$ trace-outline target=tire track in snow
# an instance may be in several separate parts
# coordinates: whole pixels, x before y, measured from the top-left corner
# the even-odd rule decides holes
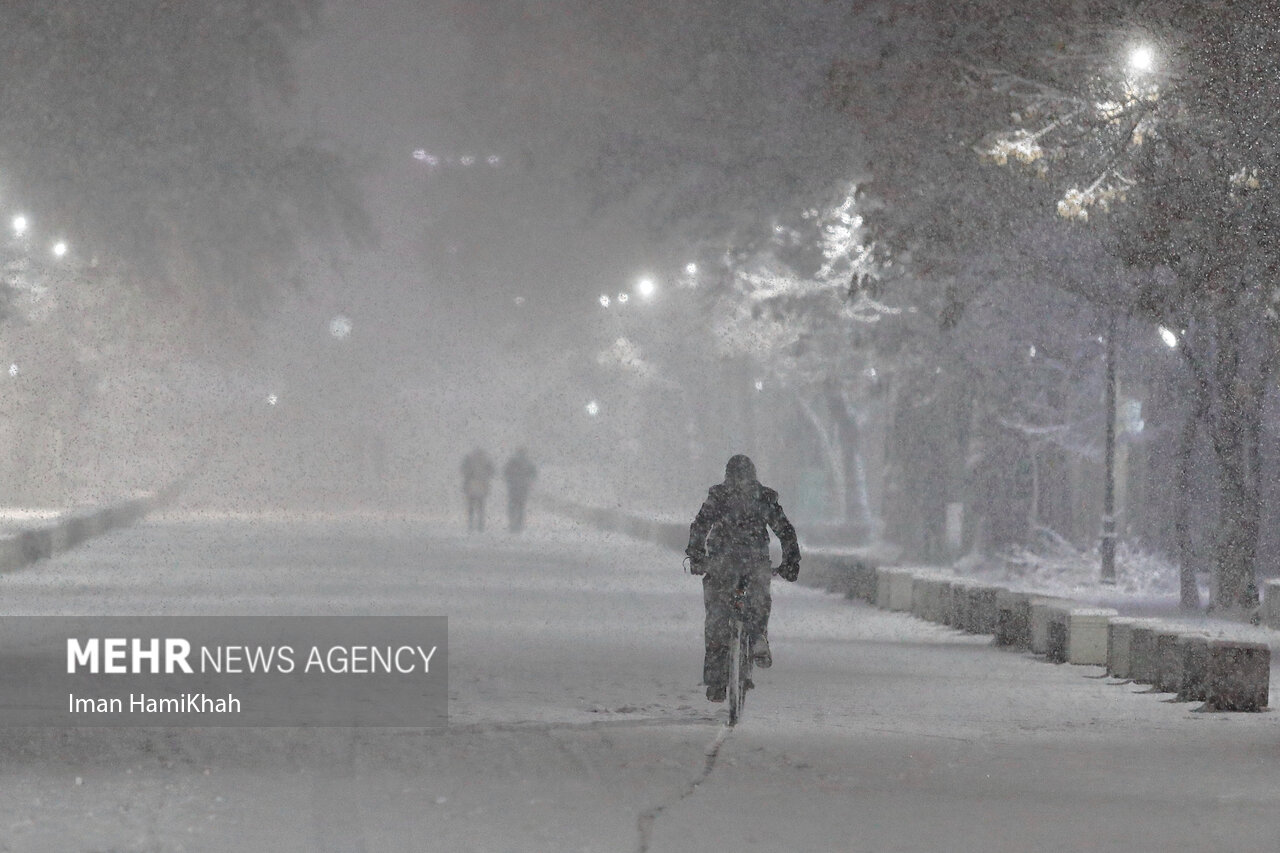
[[[706,761],[702,772],[674,797],[647,810],[638,817],[637,828],[640,836],[637,849],[638,853],[648,853],[654,824],[660,815],[667,809],[680,803],[695,793],[698,787],[709,778],[715,767],[719,752],[732,730],[731,726],[724,724],[720,729],[716,736],[704,751]]]

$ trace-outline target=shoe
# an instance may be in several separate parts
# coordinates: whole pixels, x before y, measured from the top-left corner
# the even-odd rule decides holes
[[[762,637],[754,644],[753,651],[753,660],[756,666],[765,669],[770,668],[772,664],[771,652],[766,637]]]
[[[716,702],[722,702],[726,699],[727,687],[722,685],[720,686],[708,686],[706,692],[706,696],[709,701]]]

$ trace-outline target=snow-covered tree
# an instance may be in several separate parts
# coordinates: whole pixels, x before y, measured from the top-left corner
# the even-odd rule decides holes
[[[871,399],[880,380],[867,330],[905,310],[873,298],[874,285],[890,262],[869,242],[855,184],[841,188],[827,207],[810,207],[786,219],[777,219],[760,239],[721,254],[722,286],[714,292],[705,310],[713,319],[712,331],[719,354],[749,361],[770,386],[787,389],[790,400],[814,434],[828,470],[838,519],[875,534],[877,526],[868,487],[868,447],[862,436],[871,418]]]
[[[1261,521],[1261,444],[1265,405],[1280,350],[1277,225],[1274,188],[1280,153],[1271,124],[1280,90],[1280,54],[1273,25],[1280,3],[1206,4],[1169,1],[1144,3],[1139,11],[1123,4],[1092,4],[1086,13],[1058,13],[1054,28],[1025,45],[1015,61],[990,55],[974,59],[965,72],[988,85],[1008,107],[1009,125],[984,138],[977,147],[988,160],[1025,166],[1057,189],[1057,214],[1076,223],[1103,221],[1108,247],[1136,272],[1128,282],[1097,283],[1089,297],[1118,311],[1130,312],[1177,333],[1177,344],[1194,378],[1184,452],[1199,420],[1205,426],[1217,460],[1220,506],[1215,605],[1246,608],[1256,603],[1254,575]]]

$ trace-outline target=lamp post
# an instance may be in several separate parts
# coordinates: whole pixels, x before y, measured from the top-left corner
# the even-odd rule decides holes
[[[1115,475],[1117,395],[1116,368],[1116,345],[1115,341],[1117,326],[1116,312],[1113,308],[1110,312],[1106,342],[1106,355],[1104,409],[1105,426],[1104,441],[1104,484],[1100,551],[1101,561],[1100,583],[1116,584],[1115,554],[1116,544],[1115,495],[1116,490]],[[1149,45],[1139,45],[1132,48],[1127,59],[1130,73],[1140,75],[1153,72],[1156,62],[1155,51]]]
[[[1101,547],[1101,584],[1116,584],[1115,563],[1116,528],[1115,523],[1115,426],[1117,406],[1116,395],[1116,362],[1115,340],[1117,323],[1114,310],[1110,318],[1106,344],[1105,394],[1104,484]]]

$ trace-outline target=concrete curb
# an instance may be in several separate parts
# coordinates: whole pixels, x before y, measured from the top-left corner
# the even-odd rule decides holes
[[[1262,616],[1264,624],[1271,628],[1280,630],[1280,579],[1273,579],[1264,582],[1263,587]]]
[[[66,511],[50,522],[28,527],[15,533],[0,536],[0,572],[13,571],[65,552],[109,531],[135,523],[151,511],[165,504],[176,492],[176,486],[171,486],[158,492],[149,493],[97,507],[75,507]]]

